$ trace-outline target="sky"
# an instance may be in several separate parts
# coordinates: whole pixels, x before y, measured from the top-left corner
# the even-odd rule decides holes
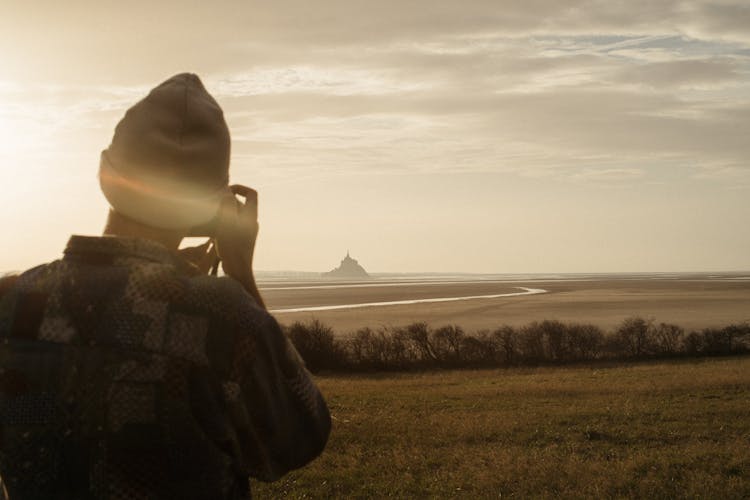
[[[0,271],[21,270],[59,257],[70,234],[101,234],[108,206],[97,185],[98,159],[125,110],[174,73],[196,72],[223,108],[232,134],[231,180],[259,191],[260,228],[255,264],[259,270],[325,271],[334,268],[348,250],[370,272],[564,273],[571,272],[723,271],[750,270],[750,4],[746,1],[613,1],[519,0],[513,1],[363,0],[195,2],[186,1],[0,2],[0,229],[5,236]]]

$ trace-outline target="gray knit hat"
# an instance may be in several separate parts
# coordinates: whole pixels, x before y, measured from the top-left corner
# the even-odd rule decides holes
[[[101,189],[114,210],[145,224],[162,228],[186,228],[201,225],[211,220],[217,213],[222,196],[227,192],[230,149],[230,135],[221,109],[195,74],[184,73],[173,76],[155,88],[144,98],[128,110],[116,127],[111,144],[101,155],[99,175]]]

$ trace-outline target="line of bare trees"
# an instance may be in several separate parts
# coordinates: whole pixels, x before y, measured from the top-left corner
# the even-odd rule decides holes
[[[687,333],[678,325],[656,322],[637,317],[626,319],[610,333],[595,325],[545,320],[520,327],[502,326],[492,331],[482,330],[469,334],[456,324],[433,328],[425,323],[415,323],[402,327],[363,328],[346,335],[336,335],[332,328],[316,320],[305,323],[296,322],[284,329],[312,372],[325,370],[344,371],[395,370],[470,367],[492,367],[570,363],[610,359],[614,360],[660,358],[684,356],[718,356],[750,353],[750,324],[736,324],[721,328],[711,328]]]

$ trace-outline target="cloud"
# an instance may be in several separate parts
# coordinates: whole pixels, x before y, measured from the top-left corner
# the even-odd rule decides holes
[[[741,76],[738,71],[739,65],[735,59],[727,58],[682,60],[662,61],[630,66],[621,70],[614,77],[621,82],[649,86],[657,88],[707,86],[719,86],[726,83],[736,82]]]
[[[258,68],[250,72],[235,74],[222,78],[213,78],[213,88],[217,94],[231,97],[293,93],[313,93],[342,96],[353,95],[363,95],[407,92],[425,89],[426,85],[414,82],[390,78],[386,75],[363,69],[340,67],[296,66]]]
[[[705,180],[721,182],[728,181],[742,185],[750,185],[750,169],[732,165],[722,164],[720,161],[715,163],[709,163],[701,165],[693,169],[694,173],[691,177],[697,180]]]
[[[241,169],[261,164],[291,172],[314,163],[323,171],[389,172],[502,171],[534,176],[558,175],[581,181],[600,175],[616,182],[654,162],[687,172],[694,166],[719,162],[737,169],[749,168],[750,152],[743,133],[749,122],[750,41],[742,28],[748,9],[743,2],[678,1],[613,3],[608,1],[534,0],[497,3],[489,0],[467,2],[334,0],[315,4],[299,1],[196,4],[176,10],[172,3],[126,9],[104,2],[94,6],[74,2],[63,9],[16,6],[17,16],[0,35],[19,48],[9,59],[29,62],[16,72],[24,85],[12,81],[0,87],[2,93],[12,92],[17,106],[3,109],[8,121],[21,116],[27,105],[53,133],[72,135],[87,128],[110,128],[127,107],[170,73],[196,67],[224,107],[234,134],[236,159]],[[84,22],[92,30],[89,36],[72,36]],[[48,75],[30,85],[31,75]],[[35,19],[35,26],[24,26],[24,19]],[[68,54],[77,54],[73,65]]]
[[[597,182],[608,182],[631,181],[640,179],[645,176],[644,170],[636,168],[594,169],[589,168],[576,173],[571,176],[574,179]]]
[[[684,27],[685,32],[697,38],[708,38],[739,41],[745,43],[750,42],[750,34],[747,28],[750,24],[750,4],[742,1],[728,1],[712,1],[688,2],[682,10],[683,14],[681,22]]]
[[[270,63],[303,64],[327,51],[333,59],[349,52],[354,57],[368,58],[370,48],[415,43],[453,43],[454,50],[469,41],[499,37],[597,37],[602,38],[682,35],[698,39],[741,43],[747,45],[750,6],[745,1],[680,0],[612,2],[607,0],[535,0],[451,2],[428,0],[401,1],[331,0],[312,4],[304,0],[268,2],[259,0],[240,2],[226,0],[208,3],[198,1],[145,3],[89,2],[78,0],[61,5],[41,2],[18,3],[6,11],[0,23],[0,38],[5,64],[26,75],[40,75],[72,81],[93,77],[68,62],[71,54],[93,69],[95,81],[141,83],[145,71],[151,78],[173,68],[189,69],[198,66],[214,73],[236,67]],[[136,75],[129,66],[137,62],[141,70]]]

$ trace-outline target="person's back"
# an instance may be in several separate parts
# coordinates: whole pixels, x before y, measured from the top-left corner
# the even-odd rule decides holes
[[[248,476],[271,481],[313,459],[324,448],[331,425],[326,405],[297,354],[276,323],[240,279],[206,276],[161,243],[144,238],[113,235],[98,237],[72,236],[62,259],[24,272],[0,297],[0,473],[11,498],[248,498]]]

